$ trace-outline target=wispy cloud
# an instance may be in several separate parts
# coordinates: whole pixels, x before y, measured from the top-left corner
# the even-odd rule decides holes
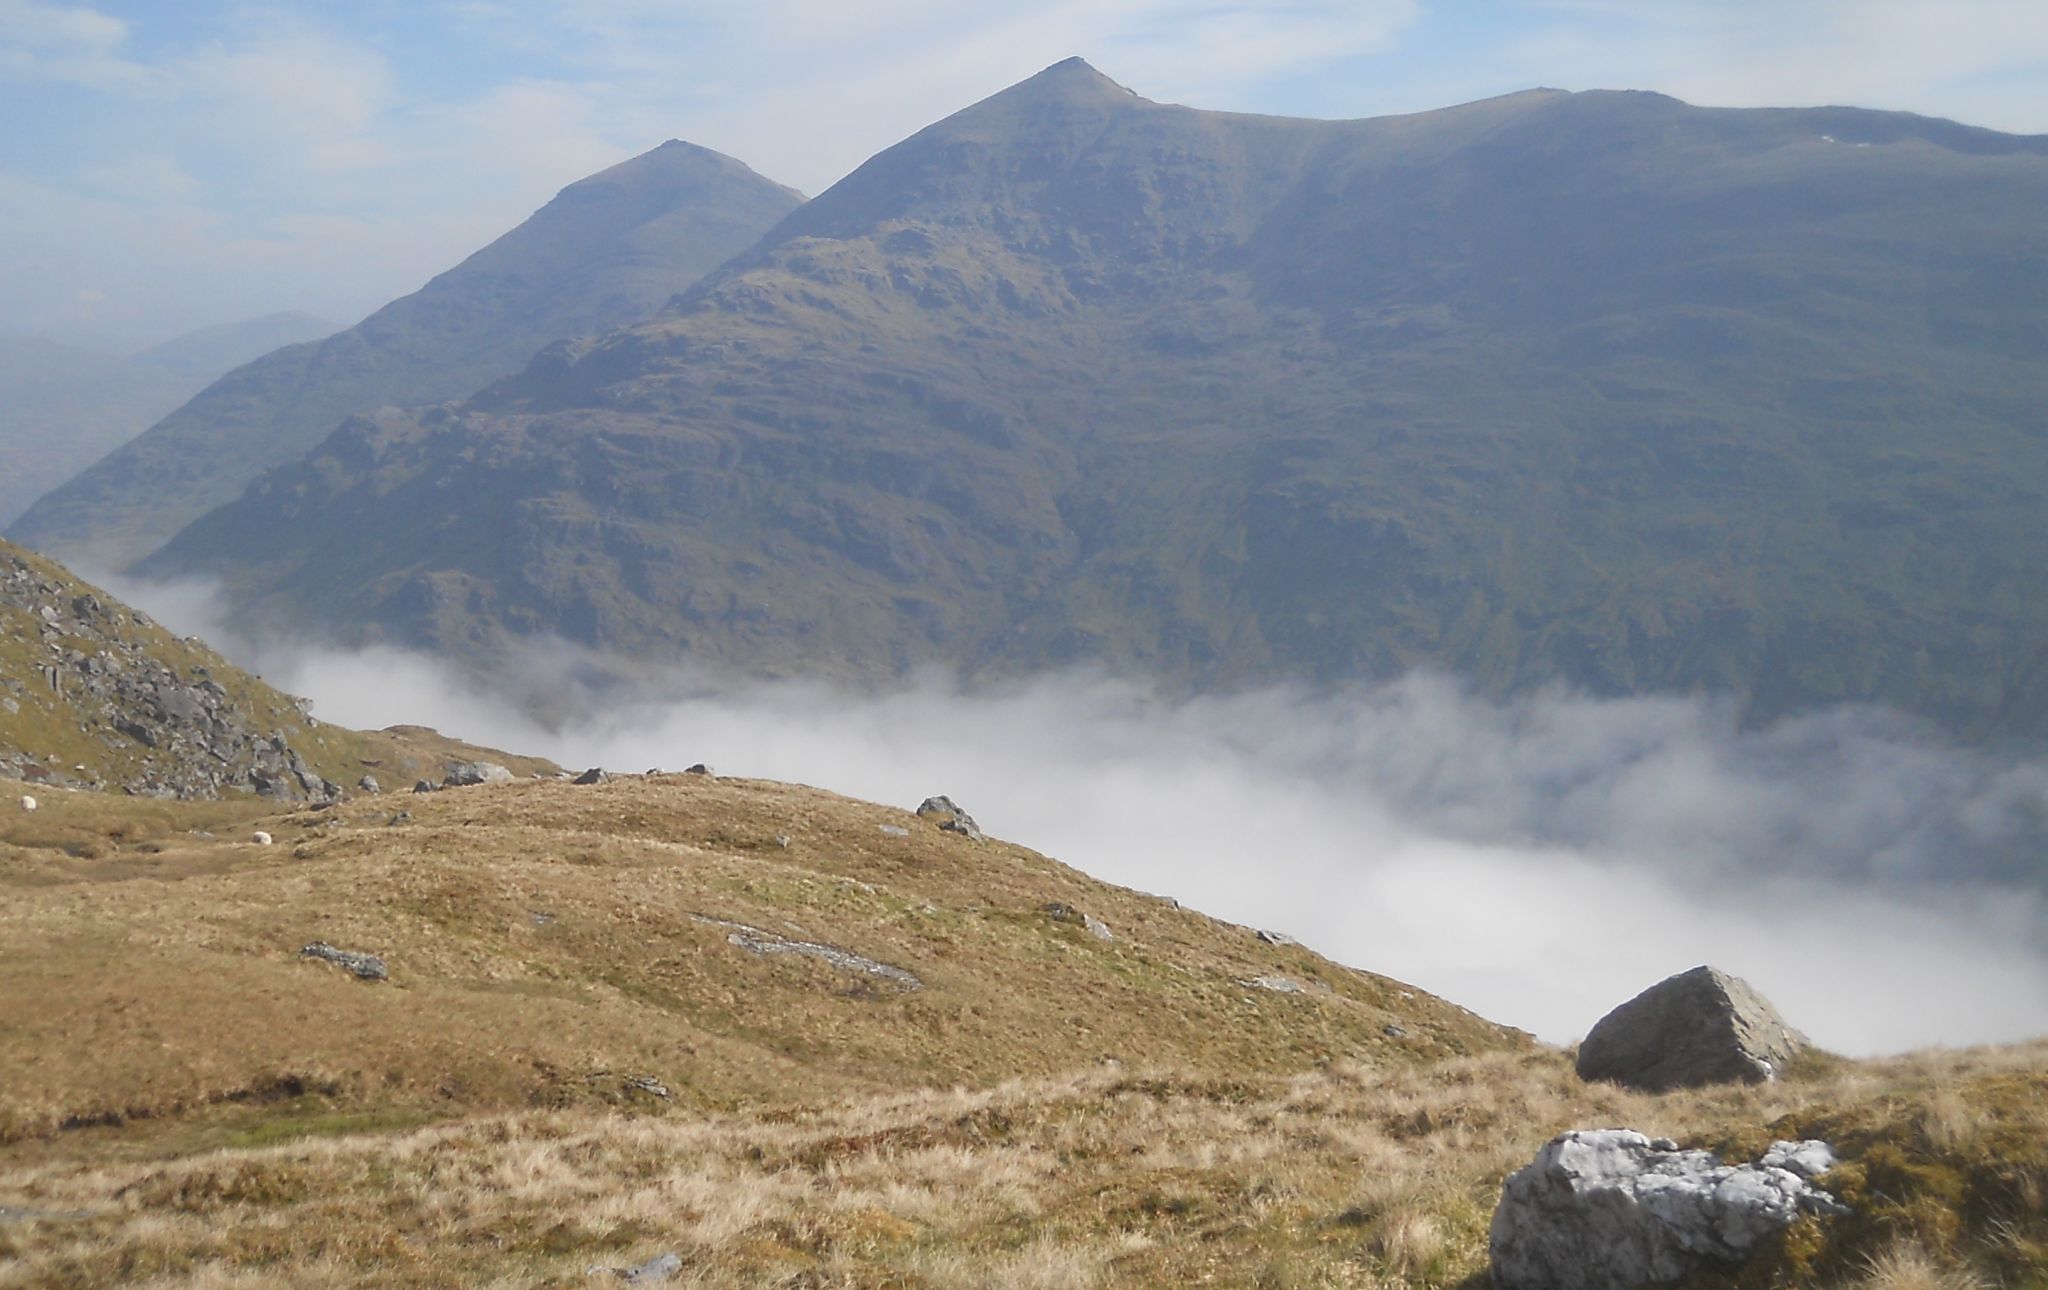
[[[2048,762],[1951,747],[1920,726],[1874,709],[1839,709],[1761,730],[1741,730],[1728,710],[1686,699],[1598,701],[1557,693],[1496,705],[1436,676],[1332,692],[1282,688],[1176,704],[1104,677],[1070,674],[970,690],[936,678],[881,694],[678,674],[630,696],[579,693],[574,652],[539,650],[498,680],[555,698],[568,719],[547,725],[422,656],[228,643],[277,685],[313,697],[320,716],[358,727],[417,722],[493,744],[626,771],[708,762],[722,772],[797,781],[904,806],[949,793],[992,831],[1112,881],[1176,897],[1214,916],[1289,932],[1337,960],[1404,979],[1555,1041],[1575,1038],[1612,1006],[1668,974],[1708,961],[1752,980],[1819,1042],[1854,1054],[2048,1034]],[[178,626],[218,632],[203,589],[121,588]]]
[[[16,232],[37,262],[107,273],[118,313],[162,320],[156,331],[290,305],[337,317],[367,312],[512,226],[569,181],[676,136],[735,154],[769,175],[815,193],[887,144],[1054,61],[1078,53],[1148,97],[1215,107],[1345,117],[1418,110],[1536,85],[1654,88],[1709,104],[1846,102],[1950,115],[2014,130],[2048,130],[2048,9],[2027,0],[1681,0],[1645,5],[1603,0],[1060,0],[883,0],[861,5],[794,0],[719,6],[648,0],[476,0],[434,5],[311,6],[296,0],[213,0],[128,13],[43,0],[0,0],[0,86],[17,133],[0,166],[47,190],[153,155],[173,156],[198,189],[124,196],[139,226],[171,202],[211,211],[222,234],[205,287],[144,249],[158,239],[90,243],[57,212]],[[64,312],[81,283],[41,271],[0,276],[0,330],[89,324]],[[362,258],[346,259],[298,233],[341,218],[355,222]],[[297,247],[295,260],[237,267],[228,248],[248,237]]]

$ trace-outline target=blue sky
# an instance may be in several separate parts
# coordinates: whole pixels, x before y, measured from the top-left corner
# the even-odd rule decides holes
[[[1719,105],[1843,103],[1912,110],[2023,132],[2048,132],[2048,4],[2038,0],[849,0],[755,0],[743,5],[668,0],[359,0],[347,5],[220,0],[77,4],[61,0],[0,0],[0,334],[44,334],[111,345],[141,345],[198,326],[296,307],[345,323],[422,282],[522,219],[566,183],[675,136],[731,153],[771,177],[816,193],[877,150],[931,121],[1074,53],[1149,98],[1220,108],[1332,117],[1416,111],[1538,85],[1653,89]]]

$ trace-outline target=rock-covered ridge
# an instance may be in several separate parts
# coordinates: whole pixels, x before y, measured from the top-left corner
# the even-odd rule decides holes
[[[0,547],[0,644],[8,663],[0,685],[0,774],[17,779],[170,798],[210,798],[238,789],[279,801],[332,802],[342,796],[340,787],[320,774],[290,742],[296,730],[274,725],[279,706],[254,703],[242,683],[232,692],[216,673],[241,681],[189,642],[175,642],[146,615],[66,577],[58,570]],[[38,736],[55,728],[82,734],[106,755],[80,760],[77,748],[67,757]],[[284,701],[301,726],[313,723],[301,707]]]

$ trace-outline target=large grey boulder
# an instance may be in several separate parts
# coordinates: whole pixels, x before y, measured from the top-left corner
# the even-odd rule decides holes
[[[1581,1043],[1576,1072],[1587,1081],[1607,1081],[1650,1092],[1731,1082],[1761,1083],[1772,1079],[1809,1041],[1786,1024],[1767,999],[1744,981],[1705,965],[1662,981],[1603,1017]]]
[[[945,795],[928,797],[917,809],[916,814],[920,817],[934,822],[941,830],[955,832],[975,841],[983,840],[983,836],[972,816]]]
[[[493,763],[479,761],[453,764],[448,767],[443,782],[443,787],[461,787],[510,782],[515,778],[507,768]]]
[[[1569,1131],[1546,1144],[1532,1163],[1508,1177],[1491,1225],[1490,1250],[1495,1290],[1623,1290],[1678,1281],[1706,1268],[1741,1263],[1765,1240],[1805,1213],[1833,1216],[1847,1211],[1811,1181],[1834,1163],[1832,1151],[1822,1142],[1778,1143],[1756,1163],[1729,1167],[1709,1152],[1678,1150],[1675,1143],[1623,1129]]]

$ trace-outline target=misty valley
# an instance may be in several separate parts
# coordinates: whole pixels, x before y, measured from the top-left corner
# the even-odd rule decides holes
[[[1426,111],[1338,120],[1155,103],[1072,57],[910,133],[810,198],[714,149],[676,139],[572,182],[525,221],[344,329],[287,311],[118,355],[35,337],[0,350],[0,1286],[834,1286],[2033,1287],[2048,1276],[2048,138],[1863,107],[1707,107],[1640,90],[1525,90]],[[121,45],[95,10],[30,5],[41,40]]]

